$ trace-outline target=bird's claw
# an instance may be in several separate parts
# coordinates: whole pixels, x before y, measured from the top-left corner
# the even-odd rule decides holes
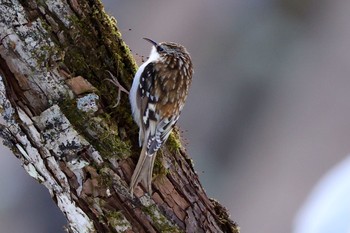
[[[113,108],[117,107],[119,105],[121,96],[121,92],[123,92],[127,94],[129,94],[129,91],[128,91],[121,85],[117,79],[111,72],[107,70],[107,71],[111,77],[110,79],[107,78],[102,81],[108,81],[115,85],[118,89],[117,103],[113,106]]]

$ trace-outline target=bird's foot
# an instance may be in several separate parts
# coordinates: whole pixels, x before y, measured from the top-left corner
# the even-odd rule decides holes
[[[129,94],[129,91],[128,91],[120,84],[118,80],[111,72],[107,70],[107,71],[111,77],[110,79],[107,78],[102,81],[108,81],[115,85],[118,89],[118,94],[117,101],[116,105],[113,106],[114,108],[118,106],[120,101],[121,96],[121,92],[123,92],[127,94]]]

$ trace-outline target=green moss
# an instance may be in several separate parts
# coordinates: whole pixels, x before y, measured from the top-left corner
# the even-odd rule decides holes
[[[102,167],[97,170],[97,172],[100,176],[99,177],[99,185],[102,187],[112,187],[113,181],[113,176],[111,176],[110,172],[110,168],[106,167]]]
[[[81,2],[82,7],[90,17],[81,19],[74,16],[70,18],[74,25],[74,29],[70,29],[66,32],[71,36],[66,53],[66,63],[72,70],[74,72],[85,77],[86,73],[91,76],[89,80],[94,85],[98,85],[93,81],[100,81],[102,77],[106,76],[105,72],[106,70],[117,71],[118,77],[122,83],[130,83],[136,70],[136,64],[129,49],[121,39],[121,34],[116,25],[116,20],[106,14],[100,1],[97,1],[93,4],[91,6],[84,1]],[[75,61],[76,53],[84,55],[83,63],[80,61]],[[84,44],[84,52],[79,44]]]
[[[161,148],[157,153],[156,159],[154,164],[153,173],[153,177],[159,177],[157,176],[163,177],[161,176],[166,176],[166,175],[169,171],[169,169],[166,169],[163,164],[163,157],[164,159],[163,151]]]
[[[178,130],[177,131],[176,127],[170,135],[166,142],[166,149],[168,149],[172,154],[178,153],[182,146],[180,140],[180,136]],[[156,177],[162,175],[166,176],[165,175],[169,172],[169,169],[166,169],[163,164],[163,157],[164,159],[163,150],[165,150],[161,148],[157,153],[157,156],[155,161],[153,175]],[[174,165],[177,166],[177,164]]]
[[[126,158],[130,156],[131,152],[131,144],[127,141],[121,140],[119,135],[117,126],[113,122],[109,120],[108,114],[103,114],[102,116],[90,118],[90,123],[88,124],[88,128],[97,134],[100,142],[96,145],[96,149],[98,150],[107,157],[116,156],[119,158]]]
[[[106,214],[107,219],[109,224],[119,232],[126,232],[127,230],[131,228],[131,226],[130,224],[122,213],[121,211],[110,211],[110,212]]]
[[[160,213],[156,206],[157,205],[151,205],[147,207],[143,207],[143,212],[145,212],[151,219],[156,229],[161,232],[166,233],[179,233],[183,232],[175,225],[173,225],[169,222],[165,216]]]
[[[115,62],[117,67],[120,72],[119,74],[124,80],[128,74],[132,74],[129,81],[131,81],[137,67],[135,62],[129,49],[126,45],[121,38],[121,34],[117,27],[116,20],[112,17],[107,15],[104,10],[102,3],[93,6],[94,8],[93,18],[95,18],[99,28],[104,29],[100,31],[102,35],[101,38],[103,42],[110,52],[112,50],[112,57]]]
[[[70,115],[69,119],[76,128],[85,135],[89,135],[92,144],[106,156],[117,156],[123,159],[130,154],[130,143],[120,139],[120,131],[127,132],[127,138],[137,139],[137,130],[130,113],[130,108],[127,97],[123,94],[120,105],[116,108],[109,107],[114,105],[117,98],[117,88],[111,87],[110,83],[104,82],[103,80],[110,77],[106,71],[111,71],[118,79],[120,83],[128,89],[131,85],[132,80],[137,68],[136,64],[128,47],[121,38],[121,34],[118,29],[116,20],[106,14],[101,1],[95,1],[91,2],[84,0],[79,2],[82,14],[73,14],[69,19],[72,23],[70,28],[66,28],[60,24],[61,33],[64,33],[65,41],[56,41],[58,49],[64,50],[64,55],[57,54],[62,60],[62,67],[70,72],[72,77],[80,75],[86,79],[98,90],[98,94],[101,98],[101,105],[104,112],[108,112],[110,116],[102,115],[98,115],[93,118],[83,113],[77,113],[74,104],[67,104],[73,106],[73,110],[65,109]],[[44,26],[47,30],[52,30],[46,22]],[[93,140],[102,140],[103,142],[94,144]],[[122,126],[124,129],[119,129],[117,125]],[[40,1],[40,5],[45,5],[43,1]],[[41,60],[45,61],[44,55]]]
[[[180,141],[178,132],[175,130],[174,129],[173,133],[171,133],[166,143],[167,148],[168,148],[171,153],[175,153],[178,152],[178,151],[181,147],[181,143]]]
[[[100,152],[102,156],[106,158],[110,157],[125,158],[129,157],[131,153],[131,146],[130,142],[126,140],[122,140],[119,136],[117,127],[108,114],[104,113],[96,116],[91,114],[80,111],[76,108],[76,100],[64,100],[60,105],[60,107],[66,116],[79,132],[84,135],[95,148]]]

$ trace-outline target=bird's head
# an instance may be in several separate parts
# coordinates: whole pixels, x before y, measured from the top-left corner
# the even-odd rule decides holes
[[[158,57],[166,63],[180,62],[181,63],[180,67],[182,64],[191,63],[191,59],[189,54],[186,49],[182,45],[172,42],[162,42],[158,43],[151,39],[147,38],[142,38],[152,44],[154,47],[152,50],[150,58],[151,57],[153,56]]]

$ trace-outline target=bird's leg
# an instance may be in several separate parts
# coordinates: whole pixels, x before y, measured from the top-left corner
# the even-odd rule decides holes
[[[128,91],[121,85],[117,79],[111,72],[107,70],[107,71],[111,77],[110,79],[104,79],[104,81],[108,81],[115,85],[118,89],[118,93],[117,102],[115,106],[112,107],[114,107],[118,106],[118,105],[120,101],[121,96],[121,92],[123,92],[127,94],[129,94],[129,91]]]

